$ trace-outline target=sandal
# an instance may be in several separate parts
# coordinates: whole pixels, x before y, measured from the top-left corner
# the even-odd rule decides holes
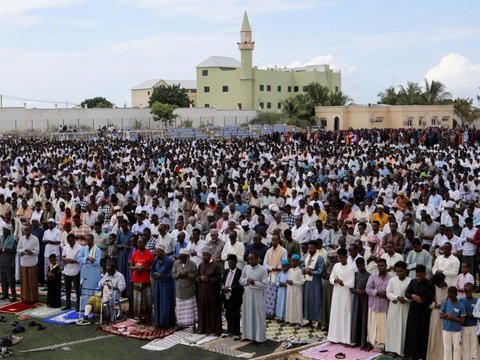
[[[4,317],[6,316],[0,316],[0,322],[7,322],[6,318]]]
[[[40,325],[40,324],[34,321],[30,321],[28,324],[29,327],[32,327]]]
[[[37,331],[41,331],[46,329],[46,327],[44,325],[40,324],[38,324]]]
[[[22,325],[17,325],[13,330],[12,332],[15,333],[20,333],[25,332],[25,327],[21,326]]]
[[[345,359],[346,357],[347,356],[343,353],[342,352],[335,354],[335,358],[340,359]]]

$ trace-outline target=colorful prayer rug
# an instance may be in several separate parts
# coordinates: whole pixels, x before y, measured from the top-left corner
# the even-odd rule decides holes
[[[61,308],[53,308],[46,306],[42,306],[35,308],[25,311],[20,315],[25,315],[33,318],[37,318],[42,319],[44,318],[53,316],[62,312]]]
[[[302,327],[296,331],[293,326],[283,323],[281,323],[275,320],[267,320],[266,327],[267,339],[278,341],[284,341],[288,339],[294,338],[304,340],[325,336],[325,332],[318,330],[315,328],[306,327]]]
[[[339,344],[335,344],[328,342],[323,343],[323,344],[301,351],[300,350],[300,354],[307,357],[318,360],[336,360],[336,355],[340,353],[345,354],[345,359],[366,360],[371,360],[382,354],[377,350],[373,350],[369,352],[361,350],[360,348],[354,348],[346,346]]]
[[[66,310],[68,311],[63,311],[57,314],[52,315],[47,317],[43,319],[44,322],[52,324],[63,325],[71,325],[76,323],[79,318],[79,315],[84,313],[81,313],[77,312],[74,310]]]
[[[42,304],[28,304],[21,302],[14,302],[16,303],[11,303],[0,307],[0,313],[15,314],[15,315],[21,312],[23,312],[30,309],[36,307],[44,305]]]
[[[170,348],[178,344],[193,346],[198,346],[207,343],[217,338],[214,336],[209,336],[198,334],[193,333],[191,329],[177,331],[162,339],[158,339],[154,340],[147,344],[141,347],[145,350],[158,351],[162,351]]]
[[[234,349],[223,347],[219,345],[211,345],[203,348],[208,351],[230,356],[234,357],[241,358],[249,359],[255,356],[255,353],[248,353],[244,352]]]
[[[115,327],[115,324],[109,324],[107,325],[101,325],[98,329],[115,335],[138,339],[143,340],[149,340],[160,339],[170,335],[175,332],[175,328],[163,329],[157,329],[152,326],[147,326],[135,324],[127,327],[123,327],[119,328]]]

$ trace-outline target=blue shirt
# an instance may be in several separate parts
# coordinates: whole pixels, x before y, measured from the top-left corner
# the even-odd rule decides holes
[[[451,302],[449,298],[442,303],[440,310],[441,314],[451,314],[456,317],[466,317],[466,312],[464,304],[458,300],[454,303]],[[462,328],[461,323],[451,320],[443,319],[443,330],[451,332],[460,332]]]
[[[462,302],[465,308],[467,313],[473,313],[473,311],[478,300],[478,298],[472,297],[471,299],[463,298],[460,299],[460,302]],[[470,327],[472,326],[476,326],[477,324],[477,319],[472,316],[473,317],[466,317],[464,322],[462,326]]]

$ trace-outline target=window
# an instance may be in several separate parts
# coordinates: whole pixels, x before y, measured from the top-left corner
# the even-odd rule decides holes
[[[205,104],[204,106],[205,108],[209,108],[209,104]]]
[[[277,104],[277,109],[281,109],[282,108],[282,104],[280,103]]]
[[[148,90],[147,95],[150,95],[150,91],[149,92]]]
[[[222,91],[224,92],[228,92],[229,90],[228,86],[222,86]]]
[[[432,117],[431,121],[431,125],[434,126],[438,125],[437,122],[437,117]]]
[[[419,118],[419,126],[422,126],[423,124],[423,118],[421,115]]]
[[[338,92],[339,91],[339,87],[337,86],[335,86],[335,92]]]
[[[282,91],[282,87],[280,86],[281,85],[277,86],[277,91],[280,92]]]
[[[322,128],[326,128],[327,126],[327,119],[325,118],[320,118],[320,125]]]
[[[260,91],[264,91],[264,85],[259,85],[259,89]]]
[[[267,109],[271,109],[271,102],[267,102]]]
[[[292,88],[291,90],[291,86],[288,86],[288,92],[291,92]]]
[[[242,103],[238,103],[237,106],[238,110],[241,110],[242,108]]]
[[[202,76],[208,76],[208,70],[202,70]]]
[[[260,109],[264,109],[264,104],[265,103],[261,102],[259,104]]]
[[[271,91],[271,85],[267,85],[267,91]]]
[[[204,92],[207,93],[211,92],[210,91],[210,87],[209,86],[205,86],[204,88]]]
[[[294,92],[298,92],[299,91],[299,87],[298,86],[294,86]]]
[[[411,127],[413,124],[413,122],[414,118],[412,117],[407,117],[407,120],[405,120],[404,125],[409,126]]]
[[[377,117],[379,116],[375,117],[375,121],[373,122],[377,123],[380,123],[384,121],[384,117]]]

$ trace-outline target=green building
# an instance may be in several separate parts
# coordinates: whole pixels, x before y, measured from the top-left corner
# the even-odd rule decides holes
[[[197,102],[196,107],[213,107],[221,109],[266,110],[276,111],[280,110],[282,100],[302,92],[306,86],[313,82],[317,82],[333,91],[341,90],[341,73],[330,69],[329,65],[312,65],[299,68],[279,68],[259,69],[253,66],[252,56],[255,45],[247,14],[245,11],[240,33],[240,41],[238,45],[241,56],[241,61],[228,57],[212,56],[196,66]]]

